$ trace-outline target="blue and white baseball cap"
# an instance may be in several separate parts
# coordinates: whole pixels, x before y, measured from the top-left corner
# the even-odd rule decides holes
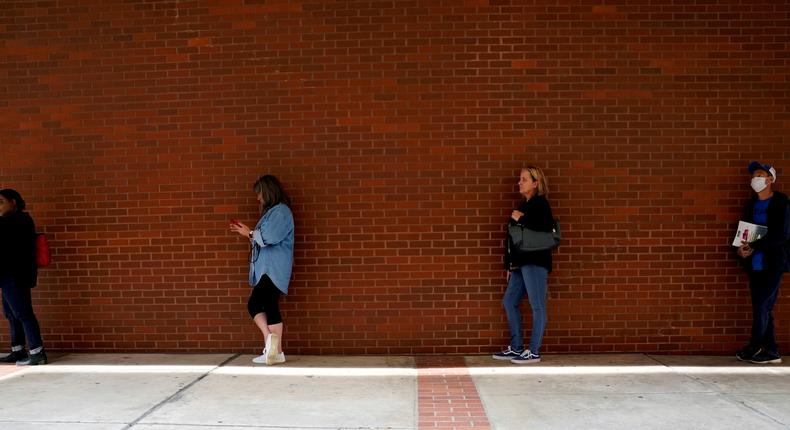
[[[777,182],[777,176],[776,171],[774,167],[768,164],[764,164],[757,161],[753,161],[749,164],[748,169],[749,173],[753,174],[757,170],[763,170],[770,174],[773,178],[773,182]]]

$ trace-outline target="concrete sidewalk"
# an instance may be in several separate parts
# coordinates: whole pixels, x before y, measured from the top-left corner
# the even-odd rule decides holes
[[[542,363],[518,366],[484,357],[347,357],[289,356],[286,364],[269,367],[251,364],[251,355],[53,354],[49,365],[28,368],[0,365],[0,428],[20,430],[45,429],[101,430],[316,429],[662,429],[790,429],[790,365],[747,365],[730,357],[626,355],[546,355]]]

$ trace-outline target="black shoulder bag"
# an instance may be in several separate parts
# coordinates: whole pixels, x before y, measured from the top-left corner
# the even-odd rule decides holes
[[[508,236],[513,246],[521,252],[530,252],[553,249],[559,246],[561,239],[561,233],[558,219],[554,219],[553,231],[549,232],[536,231],[517,225],[508,225]]]

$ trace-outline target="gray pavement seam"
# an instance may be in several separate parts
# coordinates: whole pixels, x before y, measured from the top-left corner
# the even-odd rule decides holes
[[[219,364],[203,374],[199,376],[194,380],[160,402],[149,409],[140,416],[126,425],[122,430],[128,430],[153,413],[163,406],[181,397],[181,394],[205,378],[213,372],[240,356],[241,354],[238,353],[231,356]]]
[[[23,421],[15,420],[0,420],[0,424],[5,424],[22,426],[32,424],[39,425],[43,428],[51,427],[57,425],[76,425],[74,424],[83,425],[83,424],[90,425],[100,425],[104,426],[109,425],[117,425],[119,426],[125,423],[121,421],[94,421],[86,420],[82,421],[64,420],[27,420]],[[1,428],[6,429],[6,427],[0,427]]]
[[[140,425],[152,428],[160,427],[169,429],[175,427],[183,427],[189,429],[199,428],[212,429],[240,429],[263,430],[416,430],[412,427],[378,427],[380,426],[373,427],[367,426],[355,427],[329,426],[331,427],[319,426],[300,426],[262,425],[234,424],[190,424],[168,423],[145,423]]]
[[[790,427],[790,423],[786,423],[766,413],[766,412],[751,405],[745,401],[738,398],[722,390],[719,386],[714,383],[706,381],[699,377],[674,369],[673,366],[662,361],[656,356],[650,354],[646,354],[647,357],[666,367],[674,372],[687,378],[714,392],[719,396],[728,402],[744,408],[760,416],[781,426]]]

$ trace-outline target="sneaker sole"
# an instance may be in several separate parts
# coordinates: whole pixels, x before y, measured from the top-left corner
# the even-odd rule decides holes
[[[540,358],[536,358],[538,359],[524,360],[511,360],[511,363],[516,364],[520,364],[518,365],[525,364],[529,364],[536,363],[540,362]]]
[[[782,359],[780,358],[775,359],[765,361],[747,360],[751,363],[758,364],[780,364],[782,363]]]
[[[45,365],[49,363],[45,360],[46,361],[32,362],[27,363],[23,362],[18,362],[17,361],[16,366],[28,366]]]
[[[513,357],[506,357],[494,355],[492,355],[492,358],[496,360],[501,360],[503,361],[508,360],[508,361],[513,359]]]

